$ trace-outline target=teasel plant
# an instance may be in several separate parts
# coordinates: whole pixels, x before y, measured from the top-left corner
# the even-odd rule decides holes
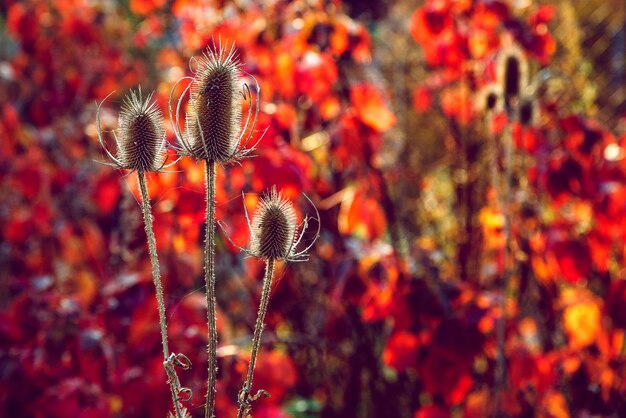
[[[299,225],[293,203],[273,186],[270,192],[261,198],[251,220],[248,214],[245,204],[245,196],[242,195],[244,203],[244,212],[250,233],[250,241],[248,249],[241,247],[230,239],[223,221],[218,223],[229,241],[242,252],[249,256],[263,260],[265,264],[265,271],[263,280],[261,298],[253,335],[251,355],[245,382],[238,395],[238,418],[249,417],[253,402],[262,396],[270,396],[265,390],[261,389],[256,394],[251,395],[254,370],[260,347],[262,333],[270,296],[273,277],[276,263],[280,261],[289,262],[300,262],[307,261],[309,256],[308,252],[313,246],[319,236],[321,226],[319,213],[313,203],[307,196],[303,195],[315,210],[316,216],[310,218],[307,214]],[[317,222],[317,230],[311,241],[305,248],[298,250],[302,241],[306,234],[311,220]]]
[[[506,382],[506,356],[505,352],[506,330],[506,303],[510,287],[510,280],[517,268],[516,246],[511,236],[511,218],[514,211],[514,196],[518,192],[513,189],[514,169],[513,125],[518,122],[523,128],[532,125],[536,118],[537,105],[535,97],[537,80],[531,82],[529,76],[529,63],[523,50],[515,44],[505,48],[500,52],[496,60],[496,82],[488,87],[493,95],[493,102],[498,103],[497,107],[492,108],[485,112],[490,123],[495,111],[505,110],[507,117],[507,123],[502,135],[503,148],[502,165],[502,173],[495,167],[492,179],[496,194],[497,200],[503,215],[503,223],[504,245],[503,262],[504,268],[502,282],[501,315],[496,325],[496,369],[495,378],[497,391],[495,404],[496,414],[500,414],[503,406],[503,399]],[[497,168],[497,150],[493,160]],[[498,144],[494,139],[493,144]],[[485,103],[491,103],[489,99]]]
[[[193,76],[184,77],[177,81],[171,91],[168,104],[170,119],[177,141],[176,149],[179,155],[188,156],[205,163],[206,207],[206,224],[204,254],[204,270],[206,290],[208,332],[208,373],[205,418],[212,418],[214,415],[217,372],[217,351],[215,251],[215,209],[216,165],[238,164],[241,159],[250,157],[263,136],[262,133],[254,144],[249,146],[255,133],[260,105],[260,87],[253,75],[247,74],[253,83],[252,89],[245,81],[241,62],[238,60],[234,43],[229,47],[219,41],[205,51],[201,57],[190,62],[197,64]],[[179,84],[185,81],[189,82],[178,99],[174,101],[174,92]],[[184,125],[181,129],[181,108],[187,98]],[[244,120],[241,109],[246,101],[248,106]]]
[[[181,406],[181,401],[188,401],[191,397],[191,390],[181,386],[175,367],[186,369],[192,367],[189,359],[182,353],[170,353],[168,342],[165,306],[150,203],[146,178],[146,172],[161,172],[177,163],[178,159],[168,164],[167,146],[163,115],[150,94],[144,98],[140,86],[137,91],[131,91],[124,99],[119,115],[117,132],[112,130],[117,149],[116,155],[109,151],[104,139],[100,119],[101,107],[111,93],[97,106],[96,117],[97,136],[100,144],[110,161],[102,163],[115,168],[137,173],[146,236],[152,268],[152,274],[158,307],[159,320],[163,357],[163,363],[169,383],[175,415],[170,412],[169,416],[177,418],[185,418],[189,416],[187,410]]]

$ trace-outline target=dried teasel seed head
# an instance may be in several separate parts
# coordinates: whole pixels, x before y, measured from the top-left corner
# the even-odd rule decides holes
[[[497,71],[498,75],[498,81],[502,88],[507,112],[511,109],[512,101],[520,95],[523,89],[527,88],[528,82],[528,63],[523,51],[518,47],[515,46],[502,50],[498,57]]]
[[[240,66],[236,59],[234,45],[227,52],[221,44],[213,50],[209,49],[197,61],[197,68],[195,76],[191,84],[190,97],[187,108],[185,129],[183,133],[183,140],[187,145],[187,153],[198,159],[212,160],[218,163],[227,163],[235,154],[241,129],[242,116],[241,111],[242,99],[241,88],[242,82]]]
[[[142,171],[159,171],[176,163],[176,161],[165,167],[167,158],[165,133],[163,115],[152,99],[152,93],[145,98],[142,97],[141,86],[135,91],[131,91],[125,98],[119,116],[119,130],[113,132],[117,146],[117,155],[115,156],[109,151],[105,143],[100,123],[100,114],[102,105],[106,99],[97,105],[96,122],[97,136],[103,149],[112,162],[102,162],[115,168]],[[110,93],[107,98],[114,94]]]
[[[152,93],[143,99],[140,87],[137,91],[132,91],[125,98],[119,116],[119,124],[118,151],[117,158],[123,168],[140,171],[158,171],[162,168],[166,158],[165,148],[166,142],[163,114],[152,99]]]
[[[296,239],[296,214],[292,202],[284,197],[273,187],[270,193],[261,199],[259,205],[252,218],[251,225],[252,235],[250,251],[253,255],[261,258],[270,259],[288,259],[291,255]]]

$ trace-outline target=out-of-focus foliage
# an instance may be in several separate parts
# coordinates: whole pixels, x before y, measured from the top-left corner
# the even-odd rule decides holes
[[[165,114],[172,84],[195,69],[191,58],[222,39],[234,42],[245,69],[261,86],[260,130],[266,130],[256,157],[218,171],[217,218],[225,222],[234,241],[245,246],[249,233],[241,205],[241,190],[253,209],[259,194],[274,184],[289,198],[310,195],[322,214],[322,234],[308,262],[282,265],[273,292],[253,389],[269,390],[271,397],[254,402],[254,417],[425,417],[546,416],[624,416],[625,337],[626,141],[623,130],[624,6],[617,1],[605,33],[589,35],[605,2],[473,0],[427,0],[422,2],[244,1],[131,0],[127,2],[9,0],[0,5],[0,203],[0,415],[16,417],[164,417],[170,399],[162,366],[157,312],[134,178],[97,163],[105,160],[96,138],[95,107],[111,90],[117,92],[102,110],[103,127],[112,130],[123,93],[139,84],[152,91]],[[195,395],[186,405],[193,417],[203,416],[207,332],[202,275],[204,204],[203,167],[183,158],[171,172],[150,176],[156,238],[165,282],[171,347],[189,357],[195,367],[179,376]],[[250,337],[258,304],[262,265],[237,253],[222,237],[216,254],[219,346],[218,417],[232,416],[247,366]],[[524,127],[504,111],[484,112],[485,88],[498,82],[497,56],[516,46],[527,60],[535,117]],[[507,134],[515,143],[511,161],[502,157]],[[497,379],[499,353],[504,353],[504,379]],[[511,172],[510,196],[505,193],[503,174]]]

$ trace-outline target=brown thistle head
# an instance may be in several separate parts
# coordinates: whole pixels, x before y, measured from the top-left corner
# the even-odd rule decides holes
[[[251,225],[252,236],[250,246],[250,252],[258,257],[266,259],[276,259],[280,260],[289,258],[293,251],[294,244],[296,241],[296,214],[292,202],[285,198],[273,187],[270,193],[261,199],[259,205],[252,218]]]
[[[109,152],[104,143],[100,123],[100,108],[102,104],[98,105],[97,114],[97,133],[102,146],[112,161],[111,165],[117,168],[141,171],[158,171],[163,168],[167,158],[165,133],[163,115],[150,94],[144,99],[140,88],[136,91],[131,91],[124,99],[118,119],[119,127],[115,136],[117,147],[116,156]]]
[[[312,248],[320,234],[321,226],[319,212],[307,196],[303,195],[313,207],[317,217],[305,216],[301,224],[297,226],[296,215],[292,202],[286,198],[273,186],[270,192],[261,199],[251,221],[244,203],[244,210],[250,233],[250,244],[248,248],[242,248],[229,237],[223,222],[217,221],[228,240],[237,248],[248,255],[268,260],[282,260],[292,262],[300,262],[308,260],[308,251]],[[305,248],[299,249],[300,243],[307,233],[310,220],[314,220],[317,224],[317,230],[312,240]]]
[[[219,163],[227,162],[236,150],[237,140],[241,123],[241,95],[239,89],[241,83],[240,64],[235,60],[233,47],[227,54],[220,46],[219,51],[208,50],[199,60],[196,75],[191,85],[190,96],[187,109],[185,130],[183,134],[186,142],[189,146],[189,154],[197,159],[213,160]]]
[[[236,59],[234,45],[228,50],[220,44],[208,50],[197,61],[197,68],[194,77],[184,77],[175,84],[170,95],[169,108],[172,125],[179,143],[177,149],[181,155],[191,156],[197,159],[212,161],[224,165],[246,157],[254,151],[256,145],[246,148],[255,131],[259,109],[260,89],[255,78],[249,75],[255,84],[255,106],[252,105],[253,97],[250,86],[242,81],[241,65]],[[173,112],[173,93],[179,83],[186,79],[192,80],[177,101]],[[180,128],[180,110],[183,100],[187,93],[189,98],[186,110],[184,130]],[[250,102],[242,128],[242,115],[241,108],[244,101]]]

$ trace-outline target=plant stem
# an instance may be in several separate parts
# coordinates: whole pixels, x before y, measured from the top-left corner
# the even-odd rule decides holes
[[[513,139],[512,122],[509,122],[504,133],[504,156],[503,160],[504,170],[504,186],[502,202],[502,208],[504,223],[503,228],[503,232],[505,239],[505,244],[503,256],[503,262],[504,268],[502,284],[502,298],[500,304],[501,313],[496,326],[497,352],[496,355],[496,385],[497,389],[496,408],[496,416],[500,416],[502,412],[507,370],[506,367],[506,355],[505,351],[506,337],[506,318],[507,300],[509,288],[509,283],[513,272],[514,262],[512,251],[512,245],[510,227],[510,218],[512,215],[512,190],[511,186],[512,176]]]
[[[206,194],[207,198],[205,243],[204,254],[204,262],[206,293],[208,334],[208,376],[207,399],[205,411],[205,418],[214,418],[215,391],[217,370],[217,360],[216,356],[217,346],[217,328],[216,319],[215,272],[214,250],[215,248],[215,188],[216,168],[214,160],[206,160]]]
[[[263,284],[262,294],[253,336],[253,343],[250,361],[246,380],[239,398],[239,405],[238,418],[243,418],[250,406],[248,397],[251,391],[254,369],[260,345],[261,337],[264,326],[264,322],[270,295],[272,279],[275,261],[272,259],[267,259],[266,268]]]
[[[166,319],[162,285],[161,283],[159,263],[156,248],[156,242],[153,227],[151,209],[146,181],[145,171],[137,171],[141,196],[145,230],[147,237],[148,245],[152,268],[152,274],[158,306],[160,330],[164,362],[167,361],[170,355],[168,344]],[[175,382],[168,378],[168,381],[177,418],[182,418],[182,413],[175,387]]]

